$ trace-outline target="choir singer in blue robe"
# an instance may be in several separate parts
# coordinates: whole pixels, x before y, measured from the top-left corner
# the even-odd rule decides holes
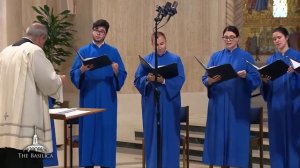
[[[215,165],[223,167],[248,167],[249,153],[250,123],[250,100],[252,91],[258,87],[261,81],[257,70],[244,60],[254,63],[252,56],[247,52],[243,50],[238,46],[239,38],[239,32],[237,28],[233,26],[227,26],[223,32],[223,39],[225,44],[225,48],[214,53],[211,57],[207,67],[217,66],[224,64],[230,64],[237,73],[237,77],[232,79],[220,82],[222,76],[218,75],[209,78],[206,72],[202,79],[203,84],[207,87],[208,97],[209,98],[207,119],[205,135],[203,162],[210,165]]]
[[[270,154],[271,167],[278,168],[293,168],[300,167],[300,130],[299,132],[300,124],[300,74],[297,72],[290,66],[287,73],[274,80],[270,80],[270,77],[266,76],[262,77],[263,84],[261,88],[262,90],[264,100],[267,102],[268,110],[268,124],[269,132]],[[269,64],[279,59],[283,60],[286,64],[290,65],[290,58],[300,63],[300,53],[293,49],[289,48],[288,38],[289,40],[289,34],[286,28],[282,27],[279,27],[273,30],[272,38],[277,51],[267,59],[266,64]]]
[[[93,23],[92,32],[93,42],[79,49],[78,53],[85,58],[97,57],[105,55],[113,62],[112,64],[104,67],[92,70],[93,66],[91,65],[83,65],[81,62],[80,56],[77,54],[70,73],[72,82],[80,91],[80,107],[91,108],[106,108],[105,112],[90,115],[80,118],[79,123],[79,162],[80,166],[91,167],[95,165],[107,168],[114,168],[116,165],[116,143],[117,121],[117,91],[120,91],[126,79],[127,73],[118,50],[114,47],[104,42],[106,36],[109,28],[109,24],[106,20],[100,19]]]
[[[154,94],[155,84],[160,94],[159,100],[161,140],[161,163],[159,163],[161,168],[179,168],[180,144],[180,118],[181,98],[180,91],[185,80],[184,69],[180,57],[166,50],[166,37],[164,33],[158,32],[157,46],[158,54],[158,66],[167,65],[174,63],[176,63],[178,68],[178,75],[167,79],[162,76],[158,77],[156,84],[155,81],[155,77],[153,73],[148,73],[142,65],[139,65],[135,74],[134,84],[142,96],[142,108],[143,126],[145,147],[146,167],[149,168],[153,168],[157,167],[157,120],[156,115],[157,109],[154,100]],[[154,67],[155,63],[155,53],[151,52],[143,58]],[[152,43],[155,47],[155,38],[153,33],[152,38]]]

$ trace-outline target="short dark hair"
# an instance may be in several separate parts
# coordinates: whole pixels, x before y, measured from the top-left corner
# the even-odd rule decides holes
[[[107,33],[109,28],[109,24],[106,20],[102,19],[100,19],[98,20],[93,23],[93,27],[91,28],[94,29],[100,27],[104,27]]]
[[[223,35],[224,35],[226,31],[230,31],[234,33],[236,36],[237,37],[239,37],[239,31],[237,27],[229,25],[230,26],[225,27],[223,31]]]
[[[166,39],[166,37],[164,33],[160,31],[157,32],[157,37],[161,37],[160,36],[164,37],[165,41]],[[155,41],[154,42],[155,36],[155,32],[154,32],[151,37],[151,41],[153,45]]]

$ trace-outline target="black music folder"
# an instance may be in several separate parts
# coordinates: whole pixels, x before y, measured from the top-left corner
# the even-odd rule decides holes
[[[167,79],[168,78],[170,78],[178,76],[178,68],[176,63],[174,63],[167,65],[162,66],[158,66],[157,71],[155,71],[155,68],[140,56],[139,55],[140,63],[145,70],[149,73],[151,73],[155,74],[155,72],[160,75]]]
[[[285,63],[285,62],[281,60],[277,60],[270,64],[262,66],[263,67],[258,67],[250,62],[246,60],[247,64],[248,63],[258,70],[261,75],[266,75],[271,77],[271,80],[274,80],[279,77],[285,74],[290,66]]]
[[[195,58],[200,65],[205,69],[209,77],[211,77],[211,78],[217,75],[219,75],[221,76],[221,80],[217,82],[221,82],[224,81],[238,77],[237,73],[230,64],[224,64],[216,66],[209,67],[207,68],[196,56]]]
[[[94,65],[92,66],[94,67],[89,70],[93,70],[107,66],[112,64],[112,62],[108,57],[107,55],[102,55],[98,57],[86,58],[84,58],[80,56],[80,58],[83,64],[86,65]]]
[[[108,57],[107,55],[102,55],[98,57],[84,58],[83,57],[78,51],[73,48],[73,49],[79,56],[83,65],[94,65],[92,66],[94,67],[89,70],[93,70],[107,66],[112,64],[112,62]]]

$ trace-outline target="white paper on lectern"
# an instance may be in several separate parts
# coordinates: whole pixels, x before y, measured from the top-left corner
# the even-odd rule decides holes
[[[56,114],[65,113],[69,111],[69,112],[72,111],[76,110],[77,109],[69,108],[56,108],[52,109],[49,109],[49,113],[52,114]]]
[[[88,112],[90,111],[86,111],[78,110],[75,108],[57,108],[55,109],[49,109],[49,113],[52,114],[61,114],[66,116],[67,117],[73,116],[76,115],[83,114]]]

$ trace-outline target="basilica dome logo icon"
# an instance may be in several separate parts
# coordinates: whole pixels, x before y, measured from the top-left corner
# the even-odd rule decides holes
[[[38,143],[38,137],[36,133],[36,126],[34,126],[34,133],[32,143],[32,145],[30,145],[25,148],[24,147],[24,151],[28,151],[28,152],[32,151],[44,153],[48,150],[43,146]]]

